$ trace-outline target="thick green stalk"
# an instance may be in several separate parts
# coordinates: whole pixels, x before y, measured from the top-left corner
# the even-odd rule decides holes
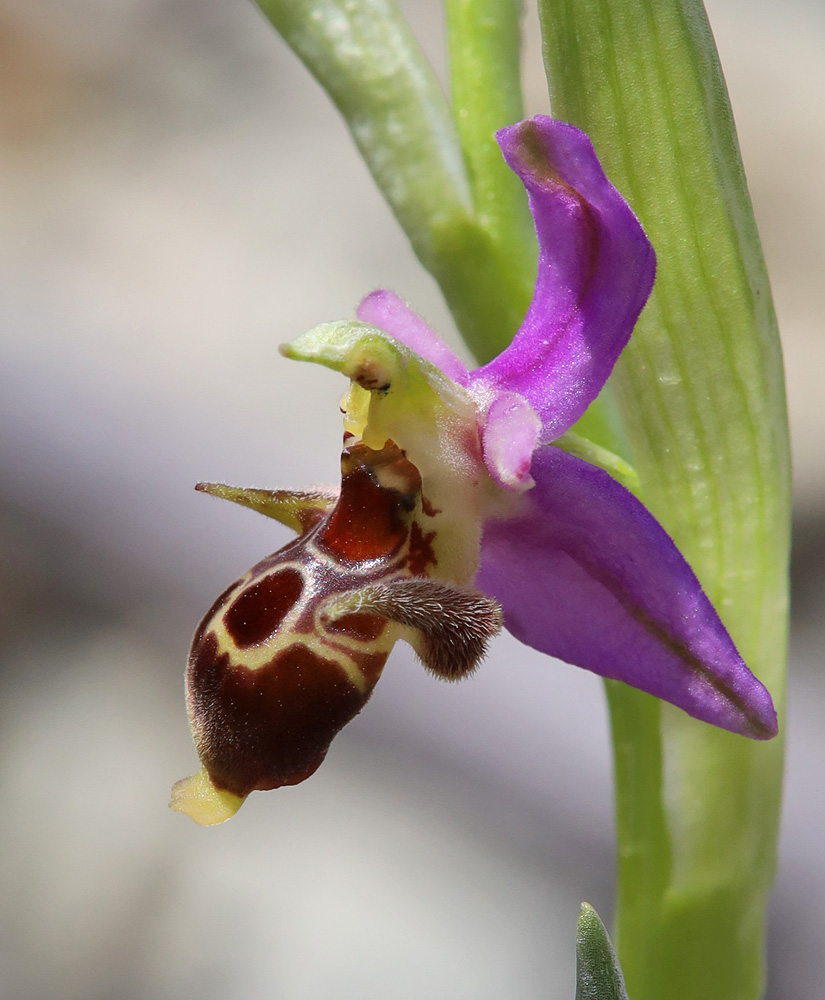
[[[451,84],[452,110],[471,185],[476,219],[489,240],[491,254],[496,262],[499,279],[496,295],[503,296],[513,313],[489,354],[498,353],[509,342],[522,320],[531,299],[536,267],[537,247],[533,225],[521,183],[505,163],[495,139],[496,130],[520,120],[524,117],[520,75],[520,38],[521,0],[446,0]]]
[[[782,717],[785,677],[789,519],[789,454],[781,356],[767,279],[718,58],[700,0],[538,0],[554,113],[588,130],[610,177],[633,205],[657,250],[659,269],[653,296],[612,379],[646,503],[666,526],[695,569],[751,668],[769,687]],[[758,744],[706,727],[662,705],[660,722],[637,692],[610,692],[616,756],[619,863],[618,947],[633,1000],[754,1000],[762,993],[765,907],[774,871],[782,770],[782,741]]]
[[[471,196],[467,177],[447,104],[431,69],[393,0],[259,0],[259,6],[329,95],[345,119],[355,141],[375,179],[407,233],[424,265],[429,268],[439,255],[434,232],[449,221],[471,215]]]
[[[491,228],[475,204],[479,184],[471,186],[467,165],[475,165],[475,152],[462,151],[448,106],[431,69],[393,0],[258,0],[261,9],[328,93],[342,114],[365,161],[421,261],[439,283],[464,338],[477,357],[485,359],[497,354],[497,345],[512,338],[526,308],[532,274],[528,272],[526,292],[520,267],[508,262],[526,255],[522,246],[512,253],[500,246],[505,234],[500,224]],[[499,70],[512,62],[512,39],[507,37],[497,61]],[[495,52],[493,41],[486,36],[487,51]],[[514,225],[507,225],[507,238],[511,244]]]
[[[527,244],[521,248],[528,270],[535,269],[536,254],[533,227],[521,184],[505,163],[494,137],[496,130],[523,118],[523,105],[520,81],[520,32],[521,0],[445,0],[447,19],[453,116],[467,166],[477,212],[483,214],[486,227],[501,240]],[[532,291],[532,281],[525,277],[527,302]]]

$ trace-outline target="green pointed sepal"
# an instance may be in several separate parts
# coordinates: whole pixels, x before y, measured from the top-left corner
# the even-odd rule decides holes
[[[335,490],[293,491],[282,490],[272,491],[262,489],[235,487],[220,483],[197,483],[195,489],[221,499],[225,499],[243,506],[276,520],[300,534],[304,534],[318,523],[335,505],[337,494]]]
[[[575,1000],[628,1000],[623,974],[609,936],[595,909],[587,903],[583,903],[577,926],[577,938],[576,945],[577,959]]]
[[[608,449],[597,444],[591,440],[572,431],[568,431],[560,437],[553,441],[553,445],[604,470],[628,490],[636,496],[640,496],[640,485],[638,475],[633,467],[621,457]]]

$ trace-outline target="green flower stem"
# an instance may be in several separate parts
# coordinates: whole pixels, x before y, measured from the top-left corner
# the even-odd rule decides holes
[[[425,58],[393,0],[261,0],[258,5],[333,100],[345,120],[362,155],[425,266],[432,267],[438,255],[435,231],[446,223],[472,215],[472,205],[469,184],[447,103]]]
[[[521,0],[446,0],[453,114],[471,186],[477,222],[490,241],[490,251],[496,263],[499,276],[497,294],[502,295],[512,310],[512,316],[492,346],[494,354],[509,342],[522,320],[531,299],[536,269],[537,244],[533,225],[521,183],[505,163],[495,139],[496,130],[524,118],[520,73],[520,34]]]
[[[500,222],[490,228],[481,213],[477,214],[467,165],[477,162],[475,152],[463,154],[448,106],[431,69],[393,0],[259,0],[260,8],[328,93],[345,119],[358,148],[421,261],[439,283],[464,338],[478,358],[492,358],[503,336],[511,339],[527,305],[517,266],[501,267],[506,255],[499,245],[504,233]],[[511,57],[512,39],[501,45],[500,67]],[[496,49],[488,37],[485,43],[489,51]]]
[[[532,222],[524,197],[522,185],[505,163],[494,137],[497,130],[524,117],[520,78],[520,0],[445,0],[447,18],[453,115],[467,166],[477,213],[482,214],[487,229],[501,239],[521,244],[528,270],[535,269],[536,249]],[[527,288],[527,303],[532,292],[531,283]]]
[[[611,179],[630,201],[657,250],[659,269],[653,296],[612,378],[645,502],[663,522],[693,566],[752,670],[769,686],[782,718],[785,682],[789,521],[789,454],[781,356],[768,283],[718,58],[702,4],[693,0],[540,0],[539,7],[554,113],[588,131]],[[783,751],[781,738],[761,745],[704,726],[663,705],[657,714],[635,691],[609,691],[616,753],[619,866],[618,948],[633,999],[754,1000],[762,991],[764,915],[775,863]]]

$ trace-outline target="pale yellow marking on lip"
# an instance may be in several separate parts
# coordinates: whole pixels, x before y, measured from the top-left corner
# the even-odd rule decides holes
[[[296,635],[288,630],[284,631],[280,630],[273,636],[258,645],[239,649],[232,639],[222,621],[218,619],[213,624],[209,631],[215,636],[218,646],[218,655],[227,654],[233,664],[242,666],[246,669],[253,671],[265,666],[271,661],[274,655],[298,641],[302,641],[304,637]]]
[[[215,788],[204,767],[196,774],[180,780],[173,786],[169,806],[172,810],[187,814],[200,825],[214,825],[225,821],[234,815],[243,803],[244,799],[228,791]]]
[[[223,626],[211,629],[218,642],[218,654],[228,653],[231,664],[252,671],[259,669],[270,663],[276,654],[296,645],[302,645],[311,652],[325,660],[330,660],[336,663],[353,686],[361,693],[366,693],[368,684],[363,672],[354,660],[344,650],[331,648],[318,636],[311,634],[298,634],[288,631],[278,635],[257,647],[252,647],[242,650],[237,649]]]
[[[240,648],[236,645],[224,623],[223,616],[238,596],[255,578],[251,573],[246,574],[218,614],[213,619],[206,632],[213,634],[217,641],[218,655],[227,654],[233,663],[241,665],[250,670],[256,670],[270,662],[275,654],[293,644],[298,639],[292,631],[292,626],[301,613],[309,592],[306,581],[305,567],[299,563],[291,562],[278,565],[269,571],[261,575],[261,579],[290,568],[298,573],[304,582],[302,592],[295,604],[284,618],[276,633],[257,645]]]
[[[339,666],[352,685],[361,693],[366,693],[369,684],[363,672],[354,660],[342,650],[331,649],[323,642],[322,638],[316,635],[307,636],[295,637],[295,640],[319,657],[325,660],[332,660]]]
[[[369,685],[363,671],[348,653],[389,654],[398,637],[398,630],[389,626],[376,640],[362,640],[344,633],[327,633],[321,613],[326,601],[321,601],[314,613],[314,633],[297,633],[291,628],[304,611],[307,603],[315,599],[316,593],[303,563],[289,562],[273,567],[273,573],[292,568],[302,576],[304,586],[301,596],[285,618],[274,635],[257,645],[241,648],[236,645],[223,621],[223,615],[244,588],[254,581],[255,575],[249,572],[239,582],[219,614],[215,616],[205,632],[216,637],[218,656],[226,654],[232,664],[253,671],[268,665],[277,654],[295,645],[301,645],[319,657],[337,664],[351,684],[361,693],[366,693]],[[388,567],[388,571],[380,576],[383,580],[406,576],[404,571]],[[397,565],[405,562],[407,545],[392,561]],[[371,581],[375,576],[375,567],[364,567],[364,576]],[[314,555],[315,547],[311,542],[306,546]],[[318,561],[329,561],[320,552]],[[358,576],[358,569],[353,567],[353,575]]]

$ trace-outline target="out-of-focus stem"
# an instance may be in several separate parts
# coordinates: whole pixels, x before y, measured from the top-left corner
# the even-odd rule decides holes
[[[657,252],[659,267],[655,291],[612,378],[645,502],[668,529],[693,566],[751,668],[771,690],[781,716],[784,703],[789,525],[789,456],[782,363],[771,297],[719,62],[700,0],[539,0],[553,112],[587,130],[608,173],[638,214]],[[633,1000],[755,1000],[762,991],[765,908],[774,870],[782,769],[782,741],[758,744],[701,725],[662,705],[659,720],[637,692],[610,691],[616,758],[619,853],[618,948]]]

